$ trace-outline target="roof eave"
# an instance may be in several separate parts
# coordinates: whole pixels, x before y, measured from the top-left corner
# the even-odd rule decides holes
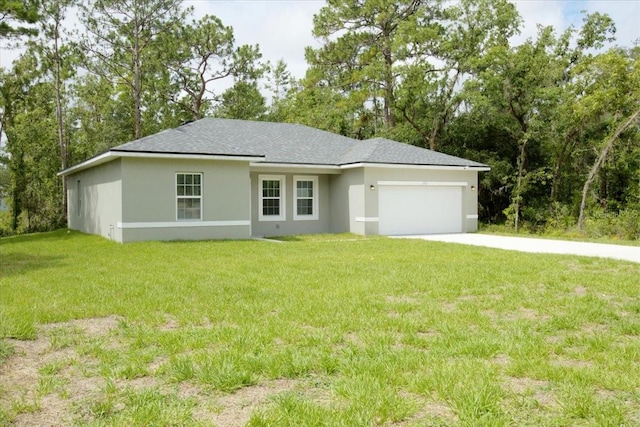
[[[400,163],[388,163],[366,162],[358,162],[354,163],[340,165],[340,169],[350,169],[362,167],[396,168],[400,168],[404,169],[409,168],[421,169],[444,170],[457,170],[490,171],[490,167],[486,165],[444,165],[422,164]]]
[[[59,172],[56,176],[67,176],[74,173],[105,163],[112,161],[120,156],[115,155],[110,151],[109,151],[93,157],[87,160],[76,165],[70,167]]]
[[[107,152],[89,159],[79,164],[66,169],[56,174],[59,176],[65,176],[85,170],[116,159],[129,157],[134,158],[159,158],[182,159],[219,160],[250,162],[261,159],[265,156],[257,155],[218,154],[194,153],[150,152],[152,151],[137,151],[115,150],[111,150]]]

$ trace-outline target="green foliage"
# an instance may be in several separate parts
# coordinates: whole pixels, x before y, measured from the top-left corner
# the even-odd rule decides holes
[[[215,116],[223,118],[251,120],[259,120],[263,118],[267,110],[265,99],[258,88],[257,82],[241,81],[235,82],[234,86],[226,90],[222,95],[222,99],[220,104],[215,111]]]
[[[19,26],[19,24],[35,24],[39,18],[38,9],[40,3],[36,0],[2,0],[0,3],[0,39],[16,37],[28,35],[32,36],[37,34],[37,30],[32,26]]]
[[[152,132],[155,129],[144,129],[143,112],[149,113],[156,118],[162,118],[162,112],[155,109],[149,110],[155,105],[148,101],[164,91],[158,91],[148,96],[150,86],[165,88],[168,84],[167,80],[166,65],[162,63],[160,53],[164,47],[160,36],[171,29],[175,22],[183,22],[189,10],[181,10],[181,0],[151,0],[147,1],[115,0],[93,0],[87,3],[80,4],[81,16],[85,29],[81,34],[80,47],[85,54],[84,66],[90,71],[101,76],[126,89],[123,95],[129,98],[127,105],[133,121],[133,134],[128,138],[137,139]]]
[[[586,219],[584,232],[589,236],[598,237],[610,236],[621,239],[628,240],[640,240],[640,209],[631,207],[622,210],[616,213],[607,211],[601,208],[591,207],[589,216]]]
[[[261,55],[258,46],[243,45],[236,47],[232,28],[224,25],[220,19],[211,15],[206,15],[201,19],[190,24],[176,21],[170,31],[161,34],[159,45],[162,47],[158,53],[162,61],[171,71],[170,79],[173,85],[171,98],[162,101],[175,103],[192,120],[197,120],[211,113],[214,100],[209,96],[213,94],[212,83],[225,79],[234,78],[241,81],[247,80],[254,81],[262,76],[267,68],[259,61]],[[181,92],[187,95],[182,97]]]

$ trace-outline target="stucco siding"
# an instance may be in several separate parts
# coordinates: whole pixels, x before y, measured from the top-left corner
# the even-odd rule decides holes
[[[122,191],[123,209],[121,227],[124,242],[143,240],[241,239],[250,237],[249,162],[193,159],[171,159],[125,158],[122,162],[122,172],[123,186]],[[201,220],[177,220],[176,177],[177,173],[202,173]]]
[[[122,187],[121,160],[115,160],[86,170],[67,176],[68,212],[68,225],[70,229],[103,236],[109,239],[122,242],[122,232],[116,227],[122,218]]]
[[[330,182],[331,212],[331,231],[337,233],[346,232],[350,232],[358,234],[365,234],[365,194],[364,173],[362,168],[344,170],[342,174],[331,176]]]
[[[365,216],[371,218],[377,218],[379,203],[379,186],[387,182],[427,182],[431,185],[439,182],[444,183],[465,183],[462,187],[462,221],[461,228],[463,232],[476,232],[478,227],[477,212],[477,202],[478,172],[474,170],[441,170],[402,168],[364,167],[365,184],[368,189],[371,184],[376,186],[376,191],[366,191],[365,210]],[[378,234],[378,221],[366,222],[365,234]]]
[[[251,182],[251,212],[252,234],[256,236],[274,236],[303,234],[326,233],[331,231],[331,221],[330,176],[322,174],[304,173],[252,172],[250,176]],[[285,176],[285,219],[276,221],[260,219],[260,176]],[[317,192],[317,219],[294,219],[294,177],[317,177],[318,187],[315,191]]]

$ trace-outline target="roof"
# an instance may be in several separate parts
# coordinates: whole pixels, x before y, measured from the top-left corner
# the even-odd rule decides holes
[[[341,166],[367,163],[401,165],[421,165],[478,168],[488,168],[484,164],[383,138],[376,138],[362,141],[298,124],[263,122],[229,119],[205,118],[190,123],[114,147],[106,155],[103,161],[109,161],[109,157],[157,155],[235,157],[254,162],[300,165]],[[72,167],[60,173],[72,172]]]

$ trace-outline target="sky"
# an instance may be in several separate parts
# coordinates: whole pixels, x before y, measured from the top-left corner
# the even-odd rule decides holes
[[[284,59],[293,75],[297,77],[303,77],[307,67],[304,57],[305,46],[320,47],[320,42],[312,37],[313,17],[326,2],[321,0],[191,0],[184,3],[194,7],[196,15],[216,14],[225,24],[233,27],[237,42],[241,44],[259,44],[264,58],[274,63],[280,59]],[[640,39],[640,0],[566,0],[562,1],[546,0],[518,0],[513,1],[524,20],[524,26],[519,40],[523,41],[530,37],[534,37],[537,31],[536,24],[552,25],[560,32],[565,30],[569,25],[580,26],[583,18],[581,11],[607,13],[614,19],[617,29],[617,43],[622,46],[631,46],[634,40]]]
[[[312,36],[313,17],[325,3],[324,0],[185,0],[185,6],[193,6],[196,20],[208,13],[219,17],[225,25],[232,26],[238,44],[259,44],[264,59],[274,63],[282,58],[287,64],[289,71],[297,78],[303,77],[307,66],[304,57],[305,46],[319,47],[321,43]],[[559,33],[571,25],[580,27],[583,16],[580,11],[608,13],[614,20],[617,28],[617,44],[624,46],[631,46],[635,40],[640,40],[640,0],[515,0],[516,7],[524,20],[524,27],[521,34],[516,41],[523,41],[536,35],[536,24],[553,25]],[[9,67],[13,59],[18,55],[19,51],[9,50],[4,46],[0,46],[0,67]]]

